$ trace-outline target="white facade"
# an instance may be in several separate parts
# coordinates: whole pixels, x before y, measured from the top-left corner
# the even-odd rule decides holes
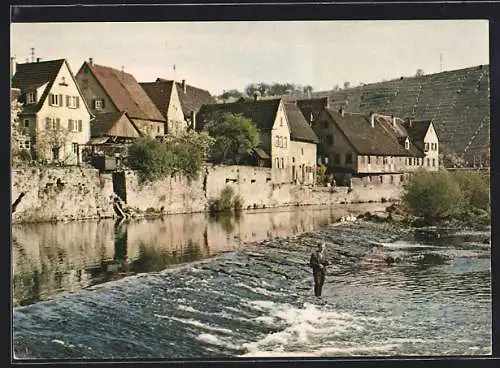
[[[78,164],[81,160],[82,145],[86,144],[90,138],[90,124],[91,114],[84,100],[69,68],[67,62],[64,62],[43,104],[36,115],[36,128],[37,154],[50,162],[59,161],[65,164]],[[42,94],[44,89],[42,86],[37,93],[39,98]]]
[[[438,138],[436,132],[432,123],[431,122],[424,138],[424,151],[425,155],[423,165],[427,170],[434,171],[439,171],[439,145]]]
[[[172,87],[170,99],[167,111],[167,126],[166,133],[173,135],[178,135],[187,130],[187,124],[184,118],[182,107],[179,97],[178,91],[175,82],[172,82]]]
[[[283,104],[282,100],[278,107],[277,112],[271,133],[271,140],[270,144],[271,148],[272,169],[273,183],[288,183],[291,181],[290,156],[290,130]]]

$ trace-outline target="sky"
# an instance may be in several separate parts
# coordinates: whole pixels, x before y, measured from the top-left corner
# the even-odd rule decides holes
[[[414,75],[419,68],[428,74],[480,65],[489,64],[489,31],[487,20],[409,20],[405,21],[325,21],[233,22],[83,23],[11,23],[11,55],[20,64],[31,58],[31,47],[42,61],[66,58],[74,74],[89,57],[94,58],[94,63],[124,70],[133,75],[140,82],[150,82],[159,77],[168,79],[185,80],[187,84],[206,89],[216,96],[225,90],[236,89],[242,91],[249,83],[292,83],[312,86],[314,91],[331,90],[336,85],[342,86],[347,80],[353,86],[363,83],[371,83]]]

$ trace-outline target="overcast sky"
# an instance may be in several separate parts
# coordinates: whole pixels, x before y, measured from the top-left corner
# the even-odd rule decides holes
[[[241,90],[251,82],[288,82],[312,86],[315,91],[328,90],[347,81],[354,85],[414,75],[420,67],[426,74],[440,72],[440,55],[442,55],[442,70],[452,70],[489,63],[489,47],[488,24],[487,20],[426,20],[422,21],[367,21],[197,22],[133,23],[39,23],[11,25],[11,54],[21,64],[31,57],[29,48],[34,47],[36,56],[44,60],[66,58],[75,74],[85,59],[93,57],[95,63],[120,69],[122,66],[140,82],[154,81],[158,77],[180,80],[185,79],[188,84],[207,89],[214,95],[233,88]]]

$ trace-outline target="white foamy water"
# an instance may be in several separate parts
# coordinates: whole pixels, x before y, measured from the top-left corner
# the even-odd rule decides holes
[[[266,323],[272,326],[281,325],[284,329],[266,335],[256,341],[244,343],[241,347],[246,350],[245,356],[323,356],[342,352],[347,355],[362,351],[359,346],[355,348],[336,348],[334,343],[343,341],[348,334],[357,333],[362,333],[367,322],[372,319],[343,312],[335,311],[330,305],[317,305],[306,302],[300,308],[287,304],[280,304],[269,301],[256,300],[249,303],[260,311],[267,312],[264,316],[258,317],[256,320],[262,323]],[[381,347],[373,346],[373,351],[393,348],[393,345],[385,345]],[[331,343],[333,347],[326,347]]]

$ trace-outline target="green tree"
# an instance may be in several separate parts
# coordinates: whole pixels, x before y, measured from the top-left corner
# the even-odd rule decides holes
[[[463,211],[476,208],[486,211],[490,211],[490,187],[489,174],[473,171],[458,171],[452,174],[453,178],[458,184],[461,190],[463,197]]]
[[[191,179],[196,178],[203,165],[204,160],[214,141],[208,134],[204,132],[198,133],[193,131],[189,131],[177,136],[169,135],[162,141],[147,137],[140,138],[131,145],[128,150],[128,165],[132,168],[140,172],[142,179],[152,181],[162,179],[169,175],[180,173]]]
[[[403,201],[413,215],[423,218],[427,223],[431,223],[436,220],[452,217],[461,211],[463,201],[463,197],[459,185],[447,171],[431,172],[423,170],[418,170],[411,175],[403,196]]]
[[[222,163],[239,164],[251,154],[254,148],[258,146],[260,142],[260,138],[259,131],[253,121],[239,114],[222,113],[224,114],[215,114],[210,117],[204,129],[215,140],[212,150],[212,157],[215,162]]]
[[[238,99],[244,96],[244,94],[236,89],[231,89],[227,91],[225,91],[219,96],[218,97],[224,101],[222,102],[225,102],[232,98],[237,99]]]

